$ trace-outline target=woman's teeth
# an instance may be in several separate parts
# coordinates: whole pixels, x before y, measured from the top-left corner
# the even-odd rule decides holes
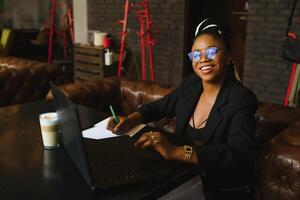
[[[204,66],[199,69],[203,72],[207,72],[211,71],[213,67],[211,66]]]

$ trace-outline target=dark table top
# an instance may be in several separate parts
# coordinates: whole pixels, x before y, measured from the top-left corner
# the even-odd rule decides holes
[[[100,191],[91,191],[86,183],[65,151],[63,147],[52,150],[47,150],[43,148],[38,116],[41,113],[54,111],[54,107],[52,101],[40,101],[30,103],[0,108],[0,199],[16,199],[53,199],[57,200],[64,199],[143,199],[156,198],[162,195],[181,184],[195,175],[195,170],[190,166],[183,166],[175,164],[174,168],[176,172],[172,176],[158,182],[146,183],[125,186],[115,189]],[[80,118],[82,121],[82,125],[86,127],[100,121],[106,114],[83,107],[79,107]]]

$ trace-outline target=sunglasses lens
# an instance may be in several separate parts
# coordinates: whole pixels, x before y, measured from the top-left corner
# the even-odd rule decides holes
[[[200,60],[201,58],[201,52],[196,51],[192,51],[194,52],[191,52],[188,54],[189,58],[192,62],[196,62]]]
[[[215,58],[217,54],[218,50],[218,48],[216,47],[210,47],[205,50],[205,52],[206,58],[210,60]],[[193,51],[189,53],[188,52],[189,59],[193,62],[199,62],[197,61],[201,60],[202,55],[201,51]]]
[[[206,55],[207,59],[212,59],[216,57],[218,49],[215,47],[211,47],[206,50]]]

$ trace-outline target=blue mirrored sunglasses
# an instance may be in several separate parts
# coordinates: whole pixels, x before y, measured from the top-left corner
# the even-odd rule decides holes
[[[202,52],[206,52],[205,53],[206,58],[210,60],[215,58],[217,54],[220,49],[219,49],[216,47],[210,47],[205,50],[203,51],[193,51],[189,53],[188,52],[189,59],[193,62],[197,62],[201,59],[203,55],[202,56]]]

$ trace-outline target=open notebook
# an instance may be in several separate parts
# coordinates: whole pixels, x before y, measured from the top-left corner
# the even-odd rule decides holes
[[[82,134],[84,138],[95,139],[99,139],[110,138],[120,136],[120,135],[115,134],[109,130],[106,129],[107,124],[109,120],[109,118],[107,118],[95,124],[94,127],[92,127],[88,129],[82,131]],[[129,135],[131,137],[135,135],[137,133],[143,128],[145,127],[145,124],[140,124],[134,127],[130,130],[125,133],[125,135]]]

